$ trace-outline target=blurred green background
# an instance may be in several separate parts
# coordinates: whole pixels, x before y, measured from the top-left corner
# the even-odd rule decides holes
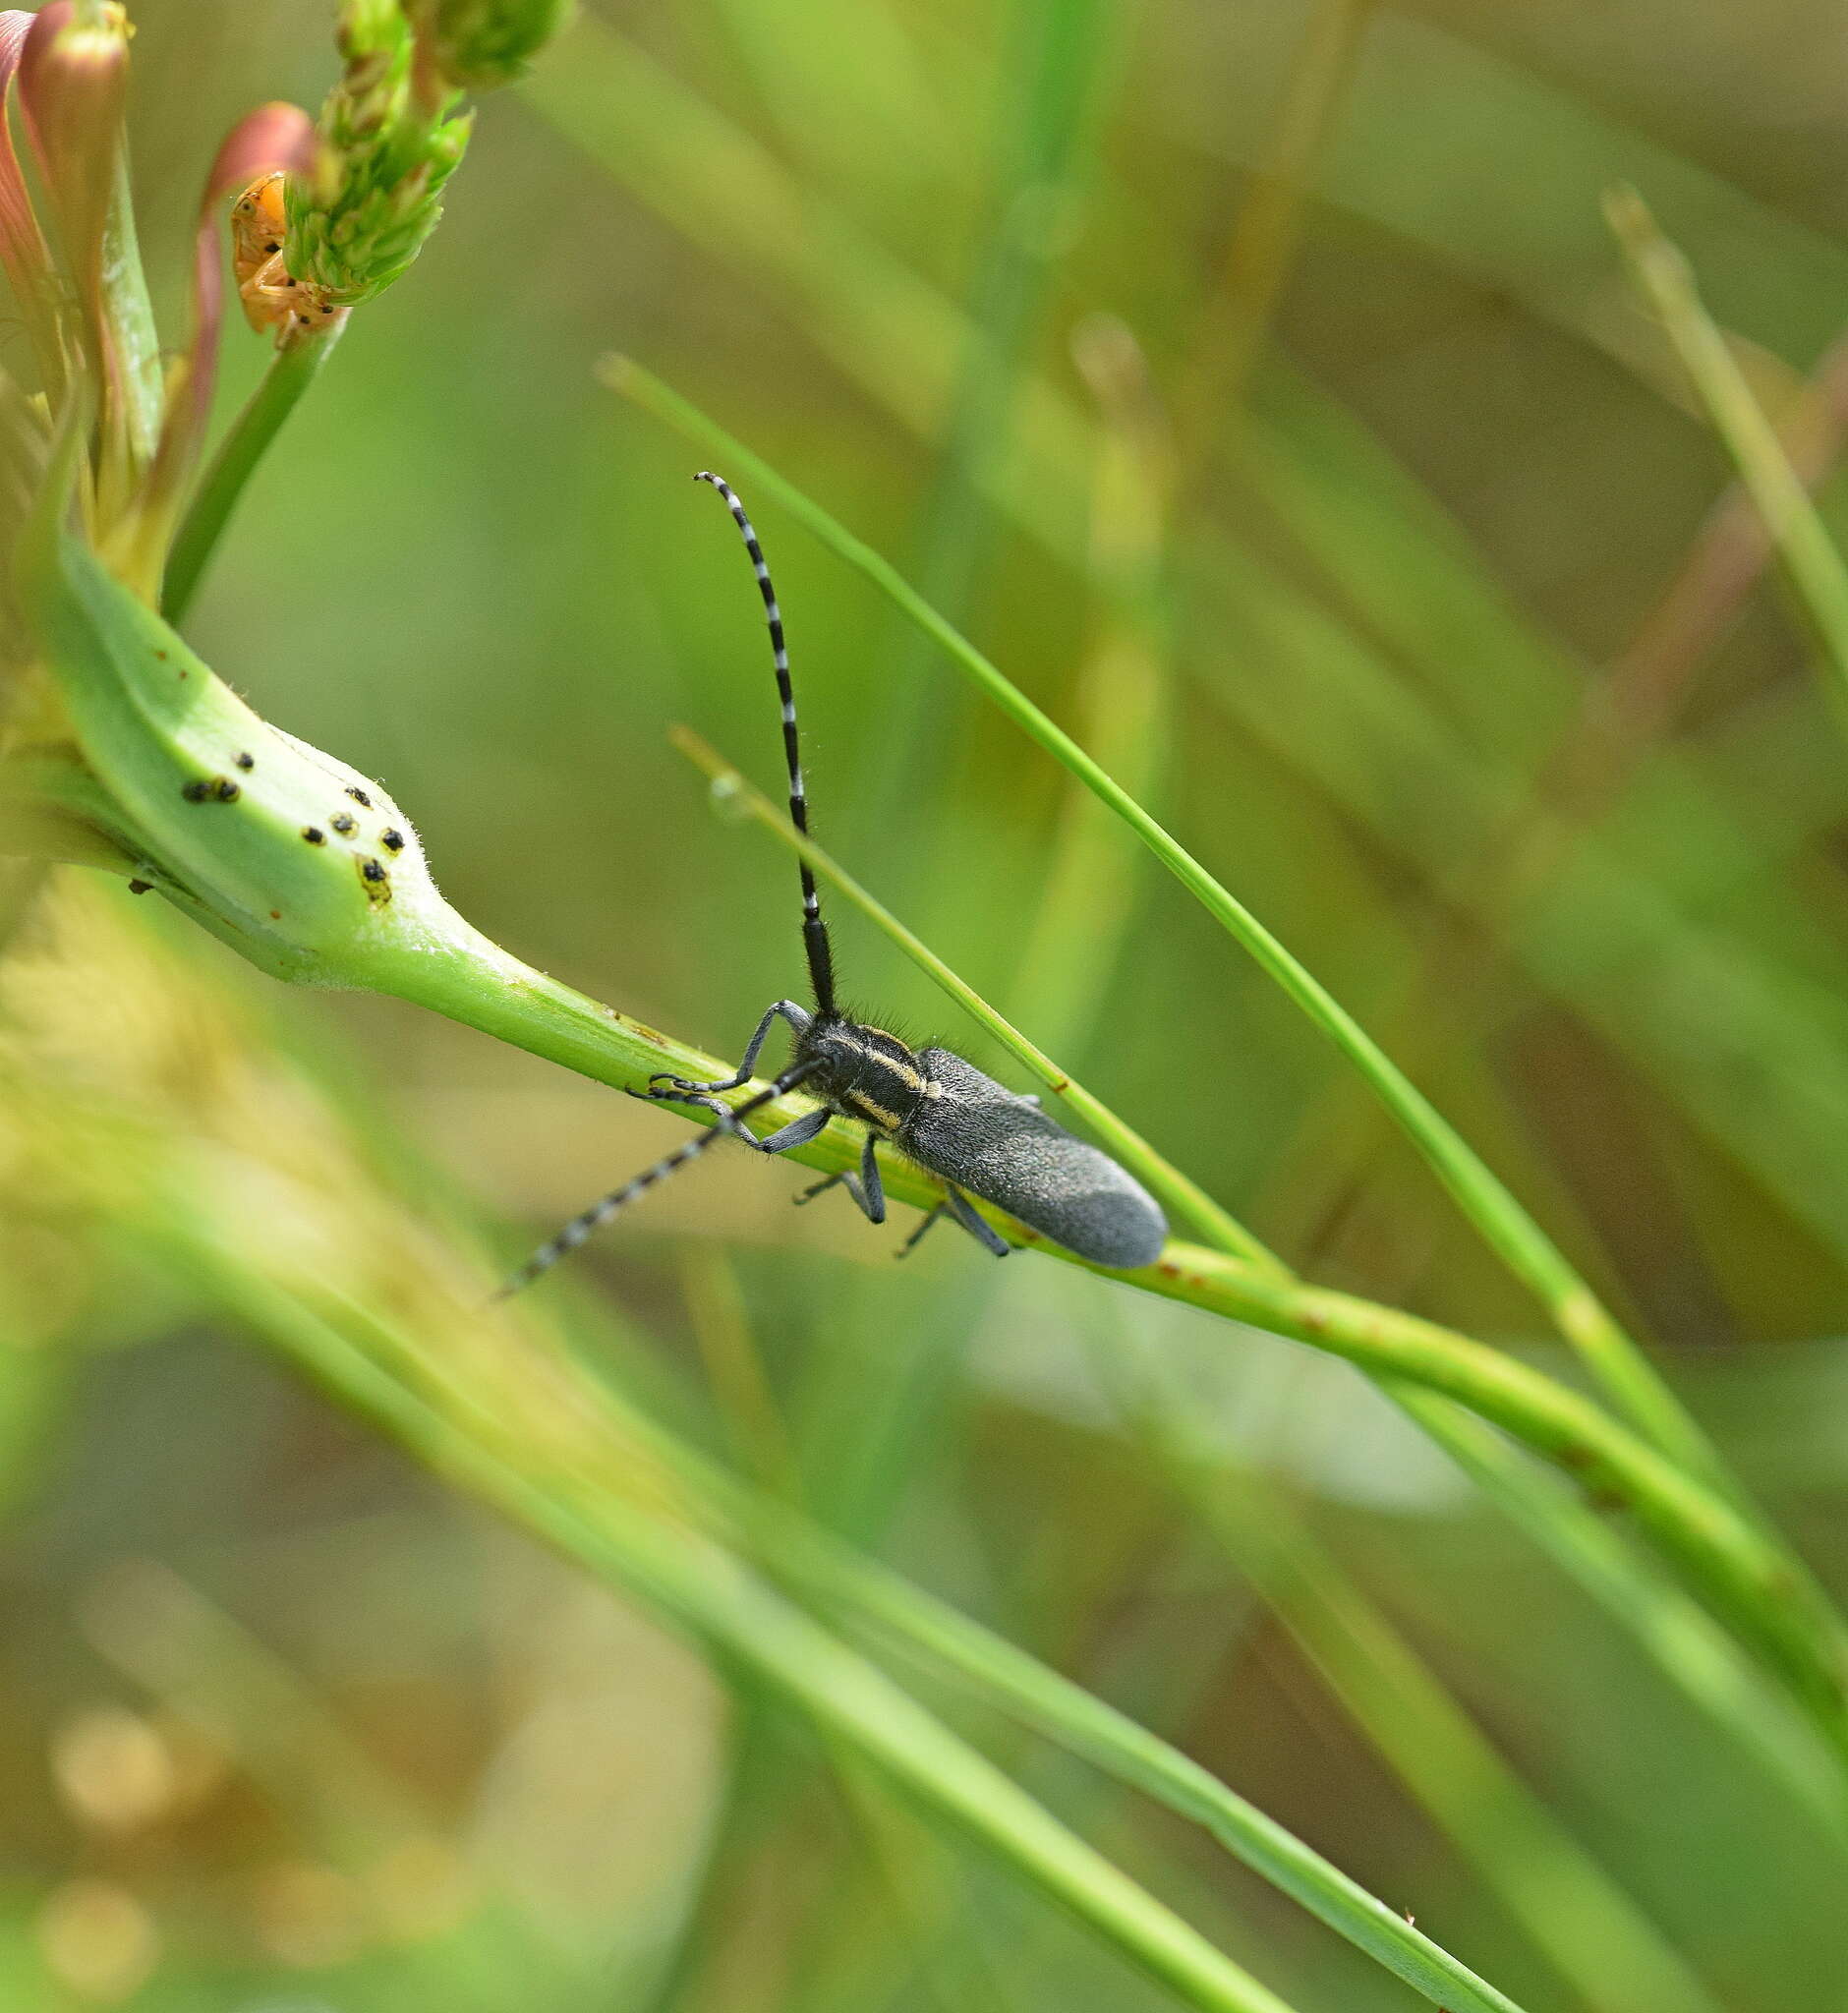
[[[450,900],[508,949],[652,1024],[727,1056],[800,973],[791,862],[712,806],[664,732],[685,720],[774,788],[775,702],[749,570],[686,445],[596,380],[611,349],[657,369],[889,555],[1192,847],[1396,1054],[1670,1362],[1677,1383],[1827,1580],[1847,1582],[1848,767],[1801,631],[1722,500],[1729,471],[1625,277],[1598,204],[1629,182],[1687,252],[1761,395],[1822,470],[1848,430],[1843,29],[1825,6],[1021,0],[599,0],[522,86],[488,102],[440,229],[413,272],[355,324],[248,495],[188,629],[200,652],[278,724],[380,776],[415,817]],[[422,1475],[100,1237],[45,1347],[9,1371],[0,1692],[0,2004],[280,2013],[503,2007],[699,2013],[1158,2006],[1163,1994],[640,1618]],[[1692,1712],[1627,1639],[1357,1379],[1332,1362],[1029,1258],[1000,1269],[944,1231],[904,1269],[839,1197],[793,1215],[800,1175],[721,1151],[596,1242],[563,1292],[606,1302],[631,1374],[831,1524],[1163,1731],[1531,2008],[1813,2013],[1848,2005],[1844,1852]],[[1340,1061],[1151,862],[795,525],[757,507],[790,629],[819,834],[959,971],[1305,1272],[1558,1363],[1537,1319]],[[682,1123],[391,1001],[282,996],[170,915],[132,918],[265,1023],[448,1211],[478,1206],[505,1260],[684,1134]],[[334,67],[321,5],[139,0],[133,115],[143,237],[166,330],[179,329],[191,209],[216,136],[262,97],[318,102]],[[983,1724],[1033,1788],[1303,2009],[1400,2008],[1413,1995],[1174,1822]],[[836,903],[849,997],[998,1066],[919,976]],[[1216,1515],[1175,1488],[1121,1403],[1142,1372],[1182,1379]],[[1381,1673],[1406,1652],[1452,1701],[1423,1723]],[[240,328],[228,338],[226,411],[265,361]],[[1451,1709],[1528,1785],[1518,1801]]]

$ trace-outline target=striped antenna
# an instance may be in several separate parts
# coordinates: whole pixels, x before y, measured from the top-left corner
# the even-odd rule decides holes
[[[754,567],[765,607],[779,688],[788,778],[790,819],[797,831],[806,836],[809,831],[806,798],[793,695],[780,611],[761,546],[749,517],[729,485],[716,473],[701,471],[694,479],[712,486],[724,500],[738,528]],[[819,1013],[826,1018],[836,1014],[835,977],[830,940],[821,916],[817,886],[807,860],[800,861],[803,911],[803,936],[811,984]]]
[[[743,1118],[793,1089],[814,1071],[813,1063],[790,1067],[768,1087],[730,1109],[711,1100],[717,1122],[706,1131],[698,1133],[642,1174],[600,1199],[572,1220],[520,1266],[492,1297],[496,1302],[519,1293],[582,1243],[605,1223],[726,1136],[740,1136],[753,1146],[758,1143],[742,1124]]]

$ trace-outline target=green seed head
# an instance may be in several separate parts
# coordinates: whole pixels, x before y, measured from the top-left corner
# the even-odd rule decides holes
[[[407,0],[408,9],[439,74],[454,87],[477,92],[508,85],[526,72],[534,55],[565,26],[573,11],[573,0]]]
[[[318,160],[311,176],[291,178],[287,196],[288,231],[285,259],[292,275],[317,284],[335,305],[351,306],[381,292],[407,268],[441,216],[440,191],[466,149],[472,120],[453,111],[457,96],[436,74],[395,0],[348,0],[340,18],[339,43],[346,70],[320,113]]]

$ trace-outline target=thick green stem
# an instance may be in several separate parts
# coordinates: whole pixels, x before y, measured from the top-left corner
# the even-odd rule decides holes
[[[167,619],[177,625],[184,618],[217,544],[260,461],[315,379],[338,338],[345,317],[340,317],[324,334],[315,335],[277,352],[259,386],[220,444],[179,528],[165,572],[160,608]]]

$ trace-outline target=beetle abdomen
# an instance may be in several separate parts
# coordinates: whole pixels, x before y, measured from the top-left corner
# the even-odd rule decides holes
[[[1166,1240],[1167,1227],[1161,1210],[1141,1186],[1103,1152],[1069,1133],[1048,1117],[949,1050],[923,1050],[916,1059],[935,1092],[922,1099],[897,1131],[896,1142],[909,1156],[962,1189],[995,1203],[1067,1248],[1099,1264],[1126,1269],[1152,1264]]]

